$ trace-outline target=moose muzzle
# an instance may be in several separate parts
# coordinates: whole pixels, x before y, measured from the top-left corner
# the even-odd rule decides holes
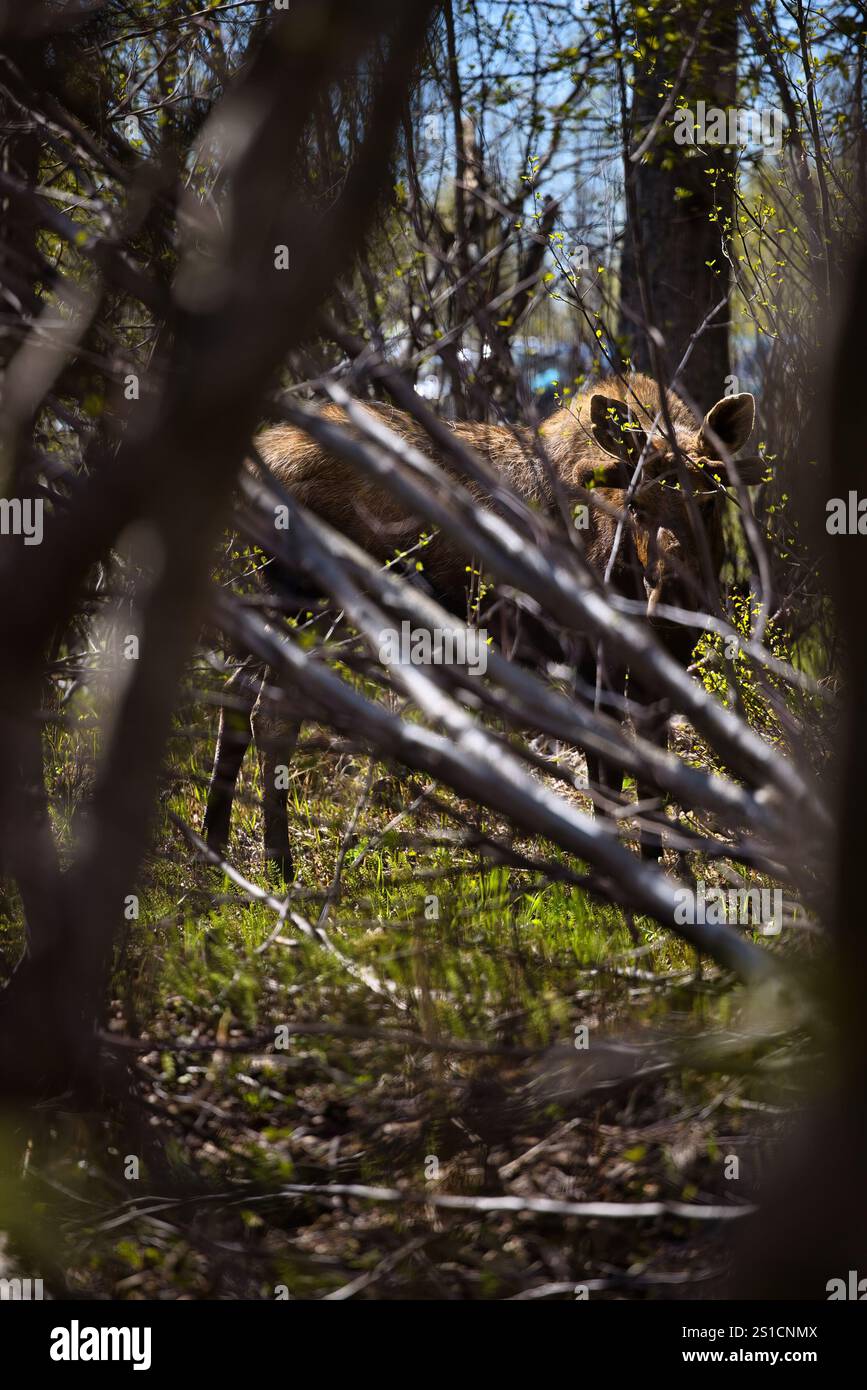
[[[677,574],[681,557],[681,546],[673,532],[664,527],[659,527],[651,542],[649,550],[648,563],[644,576],[644,584],[647,597],[647,605],[646,614],[648,619],[653,619],[658,605],[663,599],[665,589],[670,580]]]

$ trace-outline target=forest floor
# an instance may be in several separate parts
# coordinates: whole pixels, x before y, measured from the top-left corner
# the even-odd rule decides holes
[[[529,867],[496,865],[480,851],[479,836],[499,838],[505,827],[475,818],[459,833],[452,798],[440,799],[361,756],[334,751],[313,728],[292,769],[293,843],[299,881],[284,917],[196,856],[176,820],[200,828],[210,742],[178,736],[152,853],[138,888],[139,916],[126,922],[105,1044],[115,1079],[107,1104],[92,1113],[60,1103],[0,1121],[0,1227],[7,1231],[4,1270],[43,1276],[50,1292],[97,1298],[698,1298],[720,1294],[743,1211],[760,1196],[764,1156],[802,1103],[811,1044],[783,1000],[747,992],[650,921],[635,919]],[[261,853],[258,770],[251,756],[242,775],[228,860],[253,885],[270,886]],[[84,775],[59,734],[54,749],[54,800],[74,804]],[[0,920],[2,966],[10,969],[20,948],[20,916],[9,901]],[[511,852],[580,867],[511,836]],[[621,1204],[587,1213],[585,1203]]]

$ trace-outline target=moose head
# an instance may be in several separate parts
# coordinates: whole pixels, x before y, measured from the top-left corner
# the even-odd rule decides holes
[[[648,408],[640,409],[608,394],[594,393],[590,399],[590,433],[597,446],[617,464],[607,475],[615,485],[600,490],[612,506],[627,512],[633,553],[639,565],[646,597],[648,617],[653,621],[660,603],[694,609],[699,606],[704,592],[702,550],[704,545],[715,577],[723,560],[722,515],[730,477],[727,465],[748,440],[754,427],[755,401],[749,392],[726,396],[714,405],[697,429],[683,401],[669,393],[668,416],[674,439],[666,435],[666,422]],[[762,458],[752,457],[738,460],[734,465],[741,482],[748,487],[760,481],[768,465]]]

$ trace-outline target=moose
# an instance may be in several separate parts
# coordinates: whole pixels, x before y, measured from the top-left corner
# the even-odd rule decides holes
[[[719,399],[699,424],[678,394],[668,389],[663,402],[656,383],[644,374],[606,380],[542,422],[541,439],[562,494],[570,504],[585,506],[583,538],[588,563],[623,595],[646,600],[646,618],[672,655],[686,666],[694,643],[687,629],[664,621],[659,610],[669,605],[702,612],[708,569],[716,581],[723,563],[723,506],[729,477],[721,459],[741,451],[753,430],[756,404],[748,392]],[[288,789],[278,772],[289,764],[303,719],[276,715],[267,697],[268,671],[239,667],[229,679],[221,716],[204,824],[207,845],[222,856],[227,846],[235,787],[246,750],[255,738],[262,761],[265,858],[288,883],[294,876],[288,820]],[[387,491],[358,478],[351,465],[323,449],[294,425],[268,427],[255,439],[258,453],[293,498],[383,562],[418,539],[420,524]],[[456,437],[489,462],[519,496],[553,514],[558,503],[549,473],[540,468],[528,428],[459,422],[453,426]],[[435,598],[451,613],[466,611],[467,557],[443,535],[436,535],[425,552],[424,571]],[[429,457],[442,461],[425,430],[412,416],[389,405],[372,406],[393,431]],[[588,758],[590,782],[603,790],[621,791],[622,770]],[[761,481],[767,463],[755,456],[737,461],[738,476],[746,487]],[[643,732],[659,740],[667,737],[667,710],[656,707]],[[605,664],[605,691],[623,690],[628,673]],[[659,836],[642,842],[642,851],[659,857]],[[342,407],[327,406],[324,414],[346,426]],[[642,691],[630,689],[630,705],[642,705]]]

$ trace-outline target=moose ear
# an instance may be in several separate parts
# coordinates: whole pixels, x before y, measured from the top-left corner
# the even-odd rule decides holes
[[[751,393],[741,393],[723,398],[715,404],[705,417],[698,437],[698,451],[701,456],[713,459],[720,458],[719,448],[712,440],[709,430],[715,435],[730,454],[735,454],[746,442],[752,432],[755,418],[755,400]]]
[[[590,400],[591,433],[596,443],[608,454],[618,459],[632,461],[637,461],[645,447],[647,439],[645,431],[633,420],[625,403],[621,400],[594,393]]]
[[[735,468],[743,484],[749,488],[762,482],[772,465],[765,459],[757,455],[745,457],[735,460]]]

